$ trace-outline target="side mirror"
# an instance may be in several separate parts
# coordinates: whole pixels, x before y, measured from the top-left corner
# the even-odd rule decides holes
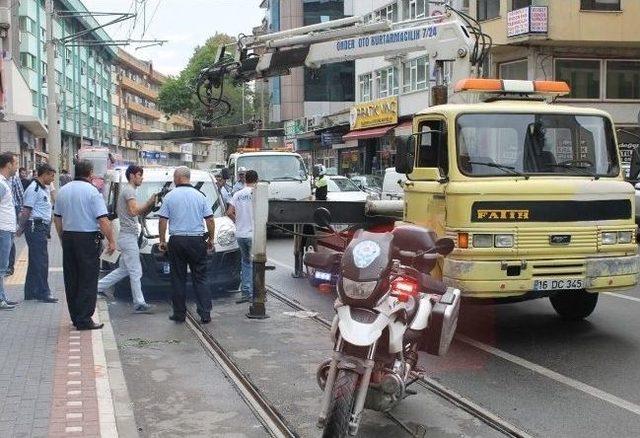
[[[332,219],[331,214],[328,209],[324,208],[325,207],[320,207],[315,210],[314,215],[314,221],[318,226],[331,229],[331,223]]]
[[[441,255],[445,256],[451,253],[454,249],[455,245],[453,240],[449,238],[441,238],[436,241],[436,252]]]
[[[629,180],[637,180],[639,176],[640,172],[640,152],[638,147],[632,150],[630,166],[629,175]]]
[[[409,174],[413,172],[415,160],[415,136],[411,135],[413,136],[408,137],[405,142],[401,142],[397,145],[396,158],[396,164],[395,169],[397,173],[405,174]]]

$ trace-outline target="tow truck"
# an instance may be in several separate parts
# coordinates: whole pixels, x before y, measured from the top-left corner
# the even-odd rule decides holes
[[[439,275],[447,283],[463,291],[465,297],[487,303],[508,302],[548,297],[557,313],[565,319],[585,319],[594,309],[600,292],[634,287],[640,270],[635,235],[633,187],[623,181],[613,120],[603,111],[553,104],[554,99],[570,92],[566,83],[547,81],[513,81],[481,78],[483,63],[490,48],[490,40],[472,18],[448,6],[444,15],[394,23],[386,20],[371,22],[362,17],[353,17],[265,35],[241,37],[233,57],[222,47],[214,64],[200,72],[197,94],[210,111],[229,108],[221,93],[227,79],[240,83],[289,73],[290,68],[302,66],[316,68],[325,64],[380,56],[391,58],[414,52],[428,55],[438,81],[432,88],[432,106],[414,115],[412,135],[397,149],[397,171],[407,176],[404,201],[371,201],[364,203],[271,200],[268,209],[269,224],[311,224],[317,207],[329,208],[336,224],[379,224],[381,216],[400,211],[404,221],[433,228],[439,236],[453,237],[457,245],[453,253],[439,262]],[[295,237],[295,276],[302,273],[303,238]],[[265,249],[265,241],[253,245]],[[264,265],[265,254],[258,257]]]

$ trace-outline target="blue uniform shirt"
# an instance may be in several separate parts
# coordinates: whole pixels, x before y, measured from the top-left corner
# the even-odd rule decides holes
[[[81,180],[74,180],[60,189],[56,199],[54,215],[62,218],[63,228],[64,231],[78,232],[95,232],[99,229],[97,220],[108,215],[104,200],[97,188],[87,181]]]
[[[200,236],[204,235],[205,229],[203,219],[211,218],[213,215],[212,209],[203,193],[200,192],[190,185],[179,185],[165,196],[158,214],[161,217],[169,220],[169,234],[181,236]]]
[[[49,188],[41,184],[38,180],[34,179],[27,188],[24,194],[24,201],[23,206],[31,209],[30,219],[39,219],[50,224],[52,211],[52,207]]]

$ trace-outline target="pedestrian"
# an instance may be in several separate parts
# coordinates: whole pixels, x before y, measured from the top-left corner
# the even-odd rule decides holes
[[[50,237],[52,214],[51,194],[48,186],[55,179],[55,171],[49,164],[43,164],[38,167],[37,176],[26,189],[24,196],[24,205],[20,215],[17,236],[19,236],[24,232],[26,241],[29,249],[28,254],[28,266],[24,289],[24,300],[38,300],[48,303],[55,303],[59,300],[52,294],[48,281],[49,264],[48,253],[48,241]]]
[[[115,243],[105,203],[103,197],[91,183],[93,176],[93,164],[86,160],[79,160],[75,167],[76,179],[60,189],[54,210],[54,223],[62,244],[63,256],[63,271],[66,296],[70,317],[75,327],[79,330],[101,329],[104,324],[96,324],[92,319],[96,304],[100,254],[102,236],[108,240],[107,254],[112,254],[115,249]]]
[[[237,179],[232,189],[232,194],[234,194],[241,190],[245,187],[245,182],[246,168],[244,167],[239,167],[237,171]]]
[[[235,193],[232,198],[228,213],[228,216],[236,223],[236,233],[237,241],[241,254],[241,298],[236,301],[237,304],[253,301],[253,270],[251,258],[251,251],[254,223],[253,202],[252,204],[254,190],[258,181],[258,176],[257,172],[253,170],[246,171],[246,187]]]
[[[326,178],[326,170],[324,165],[320,164],[314,166],[313,171],[313,175],[315,178],[315,200],[321,200],[326,201],[328,192],[328,178]]]
[[[118,268],[98,281],[98,293],[104,294],[106,290],[128,276],[130,281],[134,309],[134,313],[151,313],[153,307],[146,303],[142,290],[141,281],[143,273],[140,258],[140,252],[138,244],[138,216],[146,216],[156,204],[156,194],[152,195],[144,204],[138,204],[136,197],[136,191],[143,181],[143,168],[135,165],[130,165],[125,172],[128,183],[121,188],[116,203],[116,212],[120,222],[120,229],[117,241],[117,246],[121,252]]]
[[[59,180],[59,184],[60,188],[61,188],[68,183],[72,181],[72,178],[66,169],[62,169],[60,175]]]
[[[228,169],[224,168],[215,176],[216,184],[217,185],[223,200],[226,205],[228,205],[231,198],[231,192],[232,190],[228,183],[229,178],[229,174]]]
[[[190,169],[182,166],[175,169],[174,174],[174,180],[175,188],[166,195],[158,214],[160,218],[159,225],[160,250],[164,252],[168,251],[172,289],[173,314],[169,318],[176,322],[184,322],[186,314],[186,289],[187,265],[191,271],[192,282],[196,300],[197,310],[203,324],[209,323],[211,319],[211,298],[209,289],[206,284],[207,276],[207,250],[214,251],[215,226],[212,207],[207,202],[205,195],[190,184]],[[168,224],[170,238],[167,246],[165,239]],[[205,235],[205,223],[209,233]]]
[[[4,287],[4,279],[8,267],[9,257],[14,236],[17,229],[17,222],[11,189],[7,180],[16,173],[17,161],[15,157],[12,153],[6,152],[0,155],[0,310],[10,310],[14,308],[17,303],[8,300]]]
[[[24,200],[24,189],[21,182],[18,171],[10,178],[10,185],[13,197],[14,204],[15,208],[16,218],[18,218],[22,208]],[[10,276],[14,274],[16,253],[15,238],[12,243],[11,250],[9,258],[9,263],[7,271],[6,276]]]
[[[27,187],[31,181],[31,177],[30,179],[27,172],[27,168],[21,167],[19,169],[19,177],[21,182],[23,186],[23,190],[26,190]]]

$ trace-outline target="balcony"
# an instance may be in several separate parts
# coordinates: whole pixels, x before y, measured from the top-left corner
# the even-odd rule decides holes
[[[146,107],[140,104],[133,101],[126,102],[126,107],[128,110],[138,114],[144,116],[155,119],[159,119],[162,117],[162,113],[158,110]]]
[[[141,74],[148,75],[152,73],[152,68],[151,64],[138,59],[135,57],[122,50],[118,50],[118,61],[128,67],[136,71]]]
[[[158,97],[158,92],[143,84],[137,82],[124,75],[119,75],[119,83],[123,89],[127,89],[147,99],[155,101]]]

